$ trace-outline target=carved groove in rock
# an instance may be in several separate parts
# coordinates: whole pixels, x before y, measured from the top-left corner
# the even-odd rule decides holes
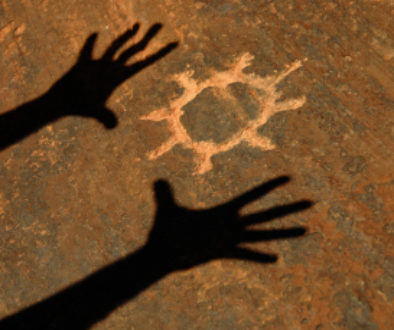
[[[270,150],[276,148],[269,138],[260,136],[257,131],[259,127],[263,126],[274,114],[283,111],[295,110],[303,106],[306,100],[304,96],[298,98],[277,102],[281,96],[281,92],[277,90],[277,85],[291,73],[302,66],[301,61],[295,61],[277,75],[262,77],[253,73],[246,74],[241,71],[249,66],[254,57],[247,52],[236,60],[227,71],[214,72],[209,79],[199,82],[192,78],[194,73],[192,70],[171,76],[184,90],[183,94],[171,102],[169,107],[157,109],[145,116],[139,118],[143,120],[158,121],[167,121],[168,128],[172,133],[169,139],[147,155],[151,159],[156,159],[173,148],[176,144],[181,144],[185,148],[194,150],[196,166],[193,174],[203,174],[212,169],[211,157],[217,154],[229,150],[244,141],[251,146],[264,150]],[[258,91],[263,93],[252,93],[259,105],[258,116],[224,142],[218,144],[211,141],[193,141],[181,122],[181,118],[184,113],[182,108],[190,102],[205,89],[209,87],[220,88],[225,94],[227,86],[237,82],[246,84]]]

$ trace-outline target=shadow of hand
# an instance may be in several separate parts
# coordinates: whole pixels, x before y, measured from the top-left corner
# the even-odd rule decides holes
[[[205,210],[190,210],[177,205],[174,200],[169,185],[164,181],[155,182],[155,192],[157,204],[156,218],[147,243],[146,248],[159,254],[158,260],[164,268],[169,267],[169,271],[184,269],[218,258],[233,258],[266,263],[274,262],[278,259],[275,255],[260,253],[238,246],[240,243],[266,241],[277,239],[303,236],[306,230],[302,227],[296,227],[274,230],[253,230],[246,228],[251,225],[265,222],[312,207],[311,201],[303,200],[282,206],[275,207],[252,215],[240,216],[239,212],[241,208],[279,186],[289,181],[289,177],[283,176],[270,181],[255,188],[224,204]]]
[[[126,64],[130,57],[145,49],[149,42],[158,32],[162,26],[161,24],[156,24],[151,27],[142,39],[142,40],[126,49],[117,56],[115,56],[121,47],[136,34],[139,28],[139,24],[135,24],[131,30],[128,30],[122,35],[112,42],[100,59],[92,59],[92,54],[97,35],[96,33],[89,36],[80,52],[77,63],[58,81],[54,85],[47,95],[58,105],[61,110],[61,116],[74,115],[94,118],[101,122],[108,128],[114,128],[117,124],[117,119],[113,112],[105,107],[105,103],[113,91],[122,83],[143,69],[166,55],[170,52],[177,46],[176,42],[168,44],[155,53],[143,59],[132,64]]]
[[[123,45],[138,32],[139,25],[135,24],[133,28],[129,30],[112,42],[101,58],[97,59],[92,59],[92,53],[97,34],[93,34],[88,38],[79,55],[77,63],[44,94],[37,98],[4,113],[0,113],[0,151],[17,142],[47,125],[63,117],[73,115],[94,118],[101,122],[108,128],[114,128],[117,124],[117,119],[113,112],[106,108],[105,103],[115,89],[124,81],[169,53],[177,46],[176,42],[168,44],[153,54],[148,56],[144,59],[131,64],[127,64],[129,58],[144,49],[161,28],[161,24],[154,24],[139,42],[127,48],[116,57],[115,56]]]
[[[247,226],[265,222],[307,209],[313,204],[309,201],[303,200],[282,206],[275,207],[252,215],[240,216],[239,212],[241,208],[279,186],[289,181],[289,177],[279,177],[255,188],[228,202],[219,206],[204,210],[192,210],[176,205],[167,182],[161,181],[155,182],[155,190],[157,205],[155,224],[151,231],[146,245],[121,259],[93,273],[87,277],[54,295],[0,321],[0,329],[86,329],[108,316],[115,309],[171,272],[189,268],[217,258],[234,258],[265,263],[275,262],[276,256],[246,249],[238,246],[240,243],[264,241],[283,238],[299,237],[305,233],[305,229],[301,227],[273,230],[247,230]]]

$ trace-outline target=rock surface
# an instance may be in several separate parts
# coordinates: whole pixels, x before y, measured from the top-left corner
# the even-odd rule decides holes
[[[242,0],[158,1],[146,0],[24,1],[0,0],[0,113],[4,114],[42,95],[73,66],[86,39],[93,32],[99,33],[92,55],[98,59],[114,39],[139,21],[141,27],[134,40],[140,40],[151,25],[161,23],[163,27],[146,48],[128,62],[132,63],[154,53],[169,42],[178,41],[179,47],[121,84],[111,95],[106,104],[117,117],[118,125],[110,130],[92,118],[68,116],[49,123],[20,141],[0,151],[0,319],[13,314],[52,295],[136,250],[146,242],[155,215],[154,182],[164,178],[171,186],[178,204],[191,209],[204,209],[222,204],[262,183],[286,174],[293,180],[245,207],[244,215],[304,199],[314,201],[313,206],[257,227],[261,230],[303,226],[309,230],[303,237],[247,244],[255,250],[278,255],[277,263],[265,264],[237,260],[219,259],[185,270],[171,273],[130,299],[97,324],[93,329],[393,329],[394,267],[392,210],[393,183],[394,9],[391,0],[250,1]]]

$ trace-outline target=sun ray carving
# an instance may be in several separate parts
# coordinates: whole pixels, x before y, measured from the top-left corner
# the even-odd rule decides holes
[[[259,136],[257,130],[262,126],[275,114],[282,111],[294,110],[303,106],[307,98],[303,97],[277,102],[281,96],[281,92],[277,90],[277,85],[290,74],[302,66],[302,62],[298,60],[289,65],[281,72],[275,75],[262,77],[253,73],[244,74],[243,69],[249,66],[254,57],[247,52],[237,59],[227,71],[213,72],[209,79],[199,82],[192,78],[194,72],[190,70],[172,76],[172,80],[176,81],[184,90],[182,95],[171,101],[169,107],[157,109],[145,116],[139,118],[143,120],[156,121],[166,121],[171,132],[171,136],[157,148],[148,154],[149,159],[156,159],[173,148],[176,144],[181,144],[184,148],[194,150],[196,166],[193,174],[204,174],[212,169],[211,157],[217,154],[230,150],[242,142],[247,142],[250,146],[264,150],[270,150],[276,148],[268,137]],[[182,108],[190,102],[205,89],[211,87],[218,88],[225,91],[227,86],[237,82],[246,84],[254,90],[263,93],[252,93],[259,106],[257,119],[249,120],[246,126],[241,129],[224,142],[218,143],[211,141],[193,141],[186,129],[181,122],[181,118],[184,113]]]

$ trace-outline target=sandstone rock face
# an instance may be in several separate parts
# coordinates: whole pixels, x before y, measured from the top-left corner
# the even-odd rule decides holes
[[[102,329],[392,329],[394,265],[392,212],[393,178],[394,27],[392,2],[387,0],[253,1],[240,0],[190,1],[114,0],[110,1],[0,0],[0,135],[3,140],[0,158],[0,320],[32,306],[42,306],[39,315],[68,288],[72,298],[81,282],[96,299],[94,311],[85,311],[93,321],[78,325]],[[225,242],[235,242],[234,231],[212,244],[212,236],[219,223],[226,234],[226,220],[249,221],[248,233],[239,240],[242,253],[201,260]],[[153,264],[138,254],[154,237],[174,247]],[[82,64],[85,74],[67,76],[80,58],[91,52],[91,62]],[[179,242],[163,229],[160,218],[182,234]],[[197,227],[187,226],[198,218],[207,224],[207,236]],[[189,249],[201,241],[201,250],[189,254],[195,265],[186,264]],[[18,135],[22,126],[25,133],[12,143],[4,143],[8,133]],[[73,314],[65,304],[58,312],[59,320]],[[132,75],[124,76],[124,67],[133,68]],[[158,205],[176,205],[164,212]],[[104,277],[106,293],[98,291]],[[95,307],[102,298],[103,311]],[[124,285],[130,270],[130,286]],[[147,282],[138,278],[139,274],[147,275]],[[185,267],[174,267],[176,259]],[[249,254],[246,249],[266,255]],[[100,63],[98,72],[92,65]],[[159,234],[150,228],[161,228]],[[76,96],[84,86],[83,95]]]

